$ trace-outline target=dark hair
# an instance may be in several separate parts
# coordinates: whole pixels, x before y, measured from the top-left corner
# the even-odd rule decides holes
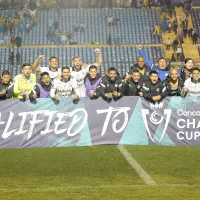
[[[27,63],[25,63],[22,65],[22,69],[27,66],[30,66],[31,68],[31,64]]]
[[[185,64],[189,61],[192,60],[193,62],[193,59],[191,58],[185,58],[184,62]]]
[[[141,73],[136,69],[134,70],[132,70],[131,73]]]
[[[7,75],[11,76],[10,75],[10,72],[8,70],[4,70],[2,73],[2,76]]]
[[[49,63],[51,60],[52,59],[57,59],[58,61],[58,58],[54,56],[53,56],[49,58]]]
[[[118,72],[117,71],[117,69],[113,67],[111,67],[108,69],[108,73],[112,71]]]
[[[93,65],[92,64],[89,68],[89,72],[91,69],[96,69],[97,71],[97,66]]]
[[[163,59],[166,61],[167,64],[167,61],[165,57],[160,57],[158,60],[158,62]]]
[[[48,72],[44,72],[40,74],[40,79],[42,79],[42,77],[46,75],[49,76],[49,73]]]
[[[61,70],[63,73],[63,70],[68,69],[70,72],[70,68],[66,66],[64,66],[64,68],[63,66]]]
[[[191,72],[194,73],[192,72],[196,70],[200,72],[200,69],[198,67],[194,67],[194,69],[193,67]]]
[[[150,71],[149,77],[150,76],[153,74],[157,74],[158,76],[158,72],[154,70]]]

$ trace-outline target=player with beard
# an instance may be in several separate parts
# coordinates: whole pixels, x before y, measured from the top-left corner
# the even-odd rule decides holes
[[[0,100],[3,100],[12,98],[13,94],[14,83],[11,79],[10,76],[10,72],[6,70],[2,72],[2,74],[0,84]]]
[[[149,59],[142,47],[142,45],[139,45],[138,47],[139,55],[144,57],[145,59],[146,66],[147,66],[151,69],[158,72],[158,76],[161,80],[165,80],[169,74],[169,67],[167,65],[167,60],[163,57],[159,58],[158,61],[158,66],[154,65]]]
[[[191,58],[187,58],[184,60],[184,64],[185,63],[183,67],[179,68],[178,71],[179,76],[183,81],[184,82],[189,78],[191,77],[191,73],[193,66],[193,60]]]
[[[142,92],[141,95],[142,96],[147,100],[153,103],[158,102],[156,101],[161,101],[167,94],[166,90],[166,86],[164,86],[162,82],[159,80],[158,73],[157,71],[152,70],[150,73],[149,79],[150,80],[144,83],[143,84],[141,92]]]
[[[50,98],[50,90],[52,85],[50,77],[48,73],[49,72],[45,72],[41,73],[41,75],[40,82],[36,84],[34,88],[31,92],[29,96],[30,99],[41,98]]]
[[[97,67],[95,65],[91,65],[89,68],[89,71],[86,77],[85,78],[86,95],[86,96],[92,98],[90,99],[94,99],[97,98],[96,94],[96,90],[101,80],[101,76],[98,72],[97,74]]]
[[[113,68],[109,68],[108,71],[107,75],[104,76],[101,81],[98,87],[97,88],[96,92],[97,96],[101,96],[104,99],[108,101],[111,101],[112,97],[115,100],[117,100],[123,96],[123,91],[124,87],[123,86],[123,82],[122,80],[117,73],[117,72],[116,68],[112,67]]]
[[[192,74],[191,72],[192,77],[187,79],[184,84],[183,95],[190,96],[200,96],[200,69],[196,67],[192,69]]]
[[[141,94],[142,82],[140,81],[141,75],[139,71],[137,70],[133,70],[131,74],[131,78],[130,76],[125,82],[124,87],[124,95],[127,96],[140,96]]]
[[[135,70],[139,71],[140,75],[140,80],[145,81],[147,81],[149,78],[149,76],[151,69],[145,65],[145,60],[143,56],[138,56],[137,58],[137,62],[131,70],[131,71],[135,71]],[[127,75],[129,76],[125,78],[127,79],[130,78],[132,73],[131,72]]]
[[[78,87],[77,82],[72,76],[71,78],[70,72],[70,68],[68,67],[63,67],[61,71],[61,79],[54,79],[53,84],[52,82],[52,87],[50,91],[50,97],[53,98],[57,99],[61,97],[67,97],[72,96],[73,99],[79,99],[80,95],[80,92]]]
[[[178,74],[178,70],[174,68],[173,67],[170,71],[170,73],[169,77],[165,80],[163,82],[164,85],[166,86],[167,96],[181,96],[181,93],[183,89],[184,84],[183,80],[179,78]]]
[[[57,57],[53,56],[49,58],[49,67],[42,67],[38,66],[39,61],[43,60],[44,58],[44,56],[43,55],[39,55],[37,59],[36,59],[32,65],[32,70],[36,71],[37,72],[48,72],[51,79],[52,80],[56,78],[60,78],[60,73],[61,75],[60,69],[58,67],[58,61]]]
[[[14,81],[14,97],[19,99],[23,99],[24,101],[28,99],[29,99],[29,95],[34,87],[36,83],[36,77],[35,75],[30,72],[32,72],[31,67],[32,66],[28,63],[24,63],[22,66],[22,74],[15,76]]]
[[[86,76],[89,70],[90,65],[83,63],[80,57],[76,56],[77,57],[74,57],[72,61],[73,65],[73,67],[71,69],[71,76],[75,79],[76,79],[80,92],[80,97],[85,97],[86,95],[86,90],[84,82]],[[97,48],[94,50],[98,56],[97,64],[96,62],[95,64],[96,66],[100,66],[102,63],[102,57],[100,49]]]

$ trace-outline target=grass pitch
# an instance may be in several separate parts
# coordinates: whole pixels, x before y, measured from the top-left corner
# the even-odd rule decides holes
[[[139,177],[137,173],[130,165],[119,151],[116,146],[94,146],[92,147],[49,148],[43,149],[16,149],[0,150],[0,199],[25,200],[39,199],[44,200],[48,199],[90,200],[107,199],[111,200],[122,199],[139,199],[143,200],[160,199],[165,200],[182,199],[200,199],[200,147],[169,147],[147,146],[125,146],[126,150],[138,161],[143,168],[157,184],[156,186],[149,186],[145,184],[144,180]]]

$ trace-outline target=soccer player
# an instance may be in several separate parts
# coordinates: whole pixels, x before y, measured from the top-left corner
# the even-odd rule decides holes
[[[109,68],[108,71],[107,75],[104,76],[101,81],[98,87],[97,88],[96,92],[97,96],[101,96],[104,99],[109,101],[113,98],[115,100],[117,100],[123,96],[123,82],[122,80],[117,73],[117,72],[116,68],[112,67],[113,68]]]
[[[13,94],[14,83],[11,79],[10,76],[10,72],[6,70],[5,69],[2,73],[0,84],[0,100],[3,100],[12,98]]]
[[[43,54],[42,56],[41,54],[34,62],[32,65],[32,70],[36,71],[37,72],[48,72],[51,79],[52,80],[56,78],[60,78],[61,73],[59,68],[58,67],[58,61],[57,57],[53,56],[49,58],[49,67],[42,67],[38,66],[39,61],[43,60],[44,58]]]
[[[63,67],[61,71],[61,79],[54,79],[51,90],[50,91],[50,97],[53,98],[57,99],[61,97],[67,97],[72,96],[73,99],[79,99],[80,95],[80,92],[78,87],[77,82],[70,74],[70,68],[68,67]]]
[[[167,65],[167,60],[163,57],[159,58],[158,61],[158,66],[154,65],[149,59],[142,47],[142,45],[139,45],[138,48],[139,55],[144,57],[145,58],[145,62],[147,66],[151,68],[153,70],[158,72],[158,76],[161,80],[165,80],[169,74],[169,69]]]
[[[150,73],[149,81],[143,83],[142,90],[142,94],[145,99],[153,103],[154,103],[163,99],[167,95],[166,88],[163,84],[159,79],[158,74],[158,72],[154,70],[153,69]]]
[[[50,77],[48,73],[49,72],[45,72],[41,73],[40,83],[39,81],[38,83],[34,86],[34,88],[29,95],[30,100],[31,99],[40,98],[50,98],[50,92],[52,84],[51,81]]]
[[[86,95],[86,90],[84,82],[84,80],[86,76],[89,71],[89,69],[90,65],[83,63],[80,57],[76,56],[77,57],[74,57],[72,61],[73,65],[73,67],[71,69],[71,74],[72,78],[76,79],[80,92],[80,97],[85,97]],[[100,49],[97,48],[94,50],[98,56],[98,58],[97,63],[94,64],[97,66],[101,66],[102,62],[102,57]]]
[[[96,94],[96,90],[101,80],[101,76],[98,72],[97,74],[97,67],[95,65],[91,65],[89,68],[89,71],[86,77],[85,78],[86,95],[88,97],[92,97],[90,98],[95,99],[97,97]]]
[[[19,99],[23,99],[24,101],[28,99],[29,99],[29,95],[34,87],[36,83],[36,77],[35,75],[30,72],[32,72],[31,67],[32,66],[28,63],[24,63],[22,66],[22,74],[15,76],[14,81],[14,97]]]
[[[187,96],[200,96],[200,69],[196,67],[195,66],[192,70],[192,77],[187,79],[184,84],[183,95],[187,94],[185,95]]]
[[[185,65],[184,63],[184,66],[178,69],[179,76],[183,81],[184,82],[189,78],[191,77],[191,73],[193,66],[193,60],[190,58],[186,58],[184,61]]]
[[[142,87],[142,83],[140,81],[141,75],[139,71],[137,70],[133,70],[131,73],[131,77],[130,77],[125,81],[124,88],[124,95],[127,96],[140,96],[141,89]]]
[[[183,88],[184,84],[183,80],[179,78],[178,74],[178,70],[174,68],[172,68],[171,70],[170,68],[170,73],[169,77],[165,80],[163,82],[164,86],[166,86],[167,92],[167,96],[181,96],[181,95]]]

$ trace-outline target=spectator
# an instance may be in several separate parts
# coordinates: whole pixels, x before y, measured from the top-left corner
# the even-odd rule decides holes
[[[176,62],[175,54],[173,53],[171,57],[171,62]]]
[[[85,25],[86,24],[82,23],[80,25],[80,32],[85,32]]]
[[[160,28],[158,24],[156,24],[154,28],[153,35],[160,34]]]
[[[170,50],[171,42],[170,38],[168,37],[167,41],[166,42],[167,46],[167,50]]]
[[[18,50],[17,49],[16,58],[16,62],[17,66],[21,64],[21,56]]]
[[[22,66],[22,74],[15,76],[14,81],[14,97],[25,101],[28,99],[29,99],[29,95],[34,87],[36,83],[36,77],[35,75],[31,73],[31,65],[28,63],[24,63]]]
[[[179,42],[177,38],[177,36],[173,42],[173,47],[174,51],[177,51],[177,49]]]
[[[177,60],[181,59],[180,58],[181,52],[182,54],[182,49],[181,45],[178,45],[176,52],[177,56]]]
[[[194,33],[193,32],[192,37],[193,45],[196,45],[197,43],[198,35],[195,30]]]

